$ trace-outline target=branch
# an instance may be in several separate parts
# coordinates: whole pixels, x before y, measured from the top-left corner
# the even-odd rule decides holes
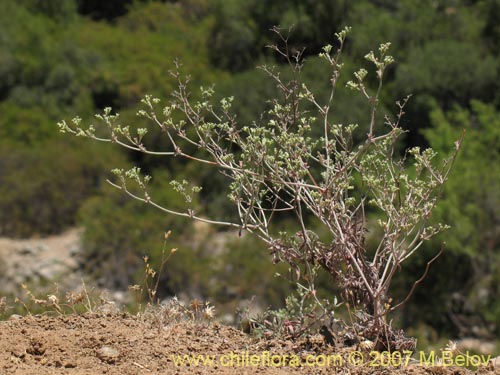
[[[437,255],[427,262],[425,270],[423,274],[419,279],[414,282],[410,291],[403,301],[402,301],[395,306],[390,308],[387,312],[388,313],[393,311],[403,305],[409,300],[417,286],[419,284],[425,279],[428,273],[430,267],[432,263],[440,257],[444,250],[446,243],[443,242],[443,243],[440,250]]]
[[[194,220],[206,223],[224,226],[233,227],[241,229],[246,229],[250,231],[257,228],[257,226],[250,225],[250,226],[229,222],[217,221],[202,218],[193,214],[180,212],[171,210],[164,207],[152,201],[138,196],[128,190],[125,186],[121,186],[110,181],[111,180],[106,180],[109,184],[118,189],[124,191],[128,195],[135,199],[145,203],[153,206],[167,213],[174,215],[193,219]]]

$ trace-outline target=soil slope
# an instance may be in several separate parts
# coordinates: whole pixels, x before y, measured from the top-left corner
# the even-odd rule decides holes
[[[263,352],[281,356],[294,354],[303,359],[308,355],[334,355],[338,353],[345,357],[356,348],[337,349],[325,345],[320,336],[297,342],[281,340],[262,341],[248,336],[236,329],[216,323],[180,322],[162,326],[151,321],[146,321],[127,315],[86,314],[56,317],[42,316],[31,316],[0,322],[0,374],[33,375],[69,374],[74,375],[203,374],[333,374],[451,374],[474,374],[462,368],[431,366],[425,367],[413,362],[408,366],[397,369],[391,368],[375,368],[365,364],[354,366],[345,362],[341,365],[327,367],[281,366],[276,367],[268,365],[250,366],[249,358],[254,355],[261,359],[266,356]],[[213,364],[187,366],[175,364],[176,355],[213,355],[216,359]],[[477,374],[500,374],[500,369],[491,364],[476,371]],[[238,366],[234,357],[231,364],[230,353],[242,354],[239,360],[246,361],[246,366]]]

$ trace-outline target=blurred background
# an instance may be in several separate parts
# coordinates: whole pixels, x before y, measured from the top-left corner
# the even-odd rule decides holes
[[[135,115],[140,100],[146,92],[167,100],[176,84],[168,74],[176,58],[183,64],[183,72],[190,74],[193,89],[214,84],[218,96],[235,96],[234,109],[242,126],[257,121],[276,91],[275,84],[255,66],[283,64],[266,45],[276,42],[272,26],[293,27],[289,38],[292,50],[306,49],[302,77],[318,97],[328,92],[329,69],[316,57],[324,44],[335,43],[334,33],[347,25],[352,26],[343,58],[345,64],[341,87],[360,66],[369,67],[362,56],[389,40],[396,63],[390,67],[383,90],[380,114],[397,112],[395,102],[412,93],[402,124],[410,133],[405,137],[402,149],[412,146],[431,147],[447,155],[463,129],[467,129],[464,144],[433,220],[449,223],[452,228],[428,244],[401,270],[392,292],[396,300],[403,297],[445,240],[447,247],[411,300],[394,316],[396,325],[419,337],[421,344],[447,338],[493,341],[500,333],[500,2],[496,0],[355,0],[181,0],[177,1],[87,0],[2,0],[0,6],[0,296],[16,297],[21,282],[40,292],[56,283],[62,288],[73,288],[84,279],[100,288],[126,295],[128,286],[142,282],[144,266],[142,256],[148,255],[154,268],[159,266],[165,230],[173,232],[166,246],[178,248],[161,273],[160,296],[210,300],[227,319],[248,300],[261,309],[282,306],[291,285],[273,274],[286,274],[286,267],[273,265],[267,250],[255,239],[165,215],[128,198],[105,183],[111,168],[137,165],[153,176],[151,195],[172,207],[179,207],[180,199],[168,184],[170,179],[189,179],[204,187],[196,206],[199,213],[214,218],[234,218],[236,214],[226,198],[224,178],[180,159],[151,158],[114,147],[58,134],[57,121],[77,115],[90,122],[94,114],[109,106],[120,113],[123,124],[143,125]],[[335,101],[335,122],[366,124],[367,105],[359,96],[341,89]],[[151,133],[149,143],[157,148],[166,144],[159,133]],[[332,289],[327,278],[322,286]]]

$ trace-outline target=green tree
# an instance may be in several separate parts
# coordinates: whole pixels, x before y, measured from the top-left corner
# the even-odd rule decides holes
[[[28,8],[32,13],[41,13],[53,19],[63,23],[68,23],[72,22],[75,18],[77,13],[77,4],[76,0],[20,0],[20,4],[22,4]]]
[[[421,100],[424,96],[431,100],[436,100],[442,108],[450,109],[454,103],[466,107],[472,98],[487,100],[492,97],[496,86],[497,71],[496,62],[492,56],[484,55],[474,44],[459,42],[449,39],[428,42],[421,48],[416,48],[410,51],[407,61],[398,67],[394,84],[398,93],[410,92]]]
[[[443,219],[452,224],[456,229],[449,232],[448,244],[453,251],[479,255],[483,251],[489,253],[498,247],[498,234],[500,219],[499,213],[500,197],[500,117],[494,107],[474,100],[471,104],[471,110],[458,108],[445,112],[437,108],[432,112],[431,117],[434,127],[422,131],[431,146],[437,150],[443,150],[447,141],[451,139],[465,129],[466,133],[463,149],[457,160],[455,173],[446,186],[444,197],[436,211],[437,220]]]
[[[256,43],[257,26],[254,20],[250,17],[251,2],[236,0],[228,1],[216,1],[214,7],[215,21],[210,34],[208,41],[210,61],[214,66],[234,72],[242,71],[249,68],[254,56],[258,54],[258,49]]]

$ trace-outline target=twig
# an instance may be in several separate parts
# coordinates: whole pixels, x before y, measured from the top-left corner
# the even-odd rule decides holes
[[[432,259],[427,262],[425,270],[423,274],[419,279],[414,282],[410,291],[403,301],[402,301],[395,306],[391,307],[387,313],[391,312],[403,305],[408,301],[416,288],[418,284],[420,284],[426,277],[428,273],[431,264],[443,253],[446,244],[444,241],[443,243],[440,250],[437,255],[435,255]]]
[[[132,364],[140,368],[149,371],[147,372],[151,372],[151,370],[144,366],[136,362],[132,362]]]

